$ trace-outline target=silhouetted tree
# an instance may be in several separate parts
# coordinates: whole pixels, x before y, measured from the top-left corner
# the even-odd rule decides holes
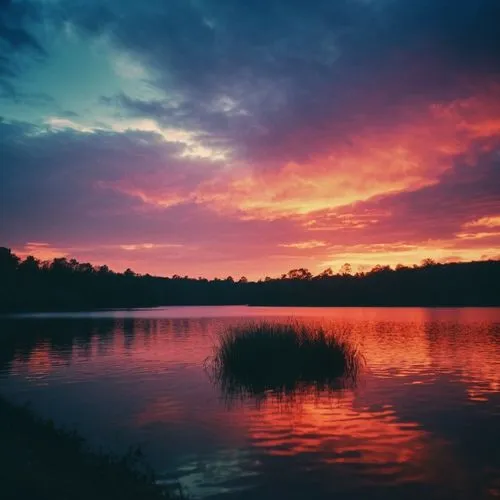
[[[110,270],[108,266],[106,265],[101,265],[103,266],[99,266],[98,271],[99,274],[102,275],[106,275],[110,274]]]
[[[334,275],[330,267],[312,279],[310,271],[305,268],[293,269],[275,279],[268,277],[257,282],[249,282],[243,275],[236,283],[230,275],[224,280],[216,278],[210,281],[204,278],[192,279],[187,276],[174,275],[170,278],[155,277],[148,274],[142,276],[129,269],[122,273],[115,273],[106,266],[93,267],[90,263],[80,263],[74,259],[57,258],[49,262],[40,262],[31,255],[22,261],[7,248],[0,248],[0,311],[86,309],[122,307],[141,307],[165,305],[198,304],[305,305],[328,306],[357,305],[373,305],[494,306],[500,305],[500,261],[438,264],[426,258],[420,266],[409,267],[398,265],[395,271],[388,266],[376,265],[370,272],[353,275],[349,265],[342,266],[340,274]]]
[[[289,271],[286,276],[288,279],[309,280],[312,278],[312,274],[308,269],[304,268],[300,268],[298,269],[294,269]]]
[[[19,270],[22,274],[29,275],[33,275],[37,273],[40,269],[40,261],[34,257],[33,256],[29,256],[19,264]]]
[[[436,265],[436,263],[433,259],[429,258],[427,258],[422,260],[421,265],[423,267],[431,267],[435,265]]]
[[[0,247],[0,274],[5,275],[12,273],[16,271],[20,261],[20,258],[11,252],[11,250],[7,248]]]
[[[352,271],[352,268],[350,264],[348,263],[346,263],[342,265],[340,269],[340,274],[344,276],[351,275]]]
[[[317,278],[321,279],[330,278],[334,275],[333,270],[329,267],[320,273],[317,277]]]

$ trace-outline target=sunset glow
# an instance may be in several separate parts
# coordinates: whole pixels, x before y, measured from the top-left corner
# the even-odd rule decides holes
[[[110,1],[102,23],[98,2],[42,2],[8,3],[1,22],[13,29],[0,34],[6,57],[0,60],[0,147],[2,151],[0,242],[22,257],[32,254],[43,260],[62,256],[122,270],[131,268],[140,273],[218,277],[246,275],[250,279],[278,276],[292,268],[307,267],[314,274],[349,262],[355,272],[379,265],[416,264],[428,257],[440,262],[500,259],[500,68],[497,55],[500,39],[491,22],[498,6],[491,0],[468,2],[444,10],[445,0],[425,0],[413,6],[409,17],[404,2],[341,2],[336,6],[272,2],[266,7],[237,5],[232,10],[217,2],[178,2],[157,7]]]

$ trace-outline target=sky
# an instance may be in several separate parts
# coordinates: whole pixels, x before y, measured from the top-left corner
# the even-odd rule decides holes
[[[313,274],[350,262],[354,271],[380,265],[415,264],[428,257],[441,262],[500,259],[500,2],[494,0],[199,0],[0,0],[0,243],[21,255],[49,259],[61,256],[148,274],[261,278],[279,275],[299,266],[309,268]]]

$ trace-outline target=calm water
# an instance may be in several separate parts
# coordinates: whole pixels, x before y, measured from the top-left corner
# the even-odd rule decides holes
[[[343,309],[303,308],[181,307],[160,309],[18,318],[0,321],[0,393],[17,402],[30,401],[37,412],[62,424],[75,427],[94,444],[119,452],[139,444],[163,481],[178,480],[191,497],[276,499],[281,498],[391,499],[396,498],[482,499],[500,497],[500,309]],[[225,325],[262,317],[280,319],[293,316],[336,323],[360,348],[367,362],[356,387],[335,395],[302,394],[293,400],[278,401],[270,395],[265,401],[245,400],[227,401],[202,368],[218,333]]]

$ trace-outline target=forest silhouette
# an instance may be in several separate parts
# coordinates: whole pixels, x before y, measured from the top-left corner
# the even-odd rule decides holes
[[[0,312],[49,311],[69,311],[114,308],[148,307],[172,305],[256,305],[279,306],[500,306],[500,260],[440,264],[426,258],[420,265],[410,267],[399,265],[394,269],[388,266],[375,266],[371,271],[354,273],[347,263],[336,275],[330,268],[315,276],[305,268],[294,269],[278,278],[269,278],[252,282],[243,277],[237,280],[230,277],[212,280],[177,276],[165,277],[137,274],[129,269],[122,273],[113,272],[106,266],[95,266],[72,259],[60,258],[42,262],[32,256],[21,259],[9,249],[0,247]]]

